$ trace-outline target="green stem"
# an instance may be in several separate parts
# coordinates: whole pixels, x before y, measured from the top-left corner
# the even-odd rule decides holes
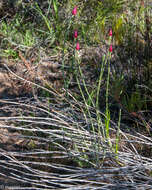
[[[110,123],[110,117],[109,104],[108,99],[109,101],[109,88],[110,74],[110,63],[111,53],[109,53],[108,69],[107,83],[106,86],[106,114],[105,123],[106,127],[105,125],[106,129],[106,135],[108,142],[110,146],[111,148],[112,146],[112,145],[110,141],[109,129]]]

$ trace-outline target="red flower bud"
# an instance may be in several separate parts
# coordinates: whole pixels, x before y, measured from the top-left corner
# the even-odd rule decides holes
[[[80,49],[80,45],[78,41],[76,44],[76,50],[79,50]]]
[[[74,38],[77,38],[78,36],[78,31],[76,29],[74,32]]]
[[[112,36],[112,29],[110,29],[109,32],[109,36]]]
[[[110,44],[109,51],[110,52],[114,51],[113,50],[112,44],[111,46]]]
[[[72,15],[76,15],[77,13],[77,7],[76,5],[72,11]]]

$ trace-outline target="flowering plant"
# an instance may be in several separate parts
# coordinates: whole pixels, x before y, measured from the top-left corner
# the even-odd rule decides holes
[[[76,50],[80,50],[80,45],[78,41],[76,44]]]
[[[74,17],[77,13],[77,7],[76,5],[72,11],[72,15],[74,15]]]

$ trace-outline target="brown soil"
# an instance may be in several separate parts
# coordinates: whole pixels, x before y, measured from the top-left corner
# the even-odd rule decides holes
[[[31,94],[35,82],[39,85],[55,87],[57,89],[61,87],[62,85],[62,79],[63,79],[61,70],[58,68],[60,67],[58,63],[45,60],[35,64],[30,63],[30,61],[27,61],[20,53],[21,60],[16,62],[13,60],[3,60],[3,58],[0,62],[0,85],[1,83],[0,90],[0,97],[2,98],[6,98],[10,96],[22,96],[26,94]]]

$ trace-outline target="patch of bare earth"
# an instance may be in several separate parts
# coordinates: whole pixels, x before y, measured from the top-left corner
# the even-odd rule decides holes
[[[56,62],[51,61],[46,58],[46,59],[39,62],[40,63],[33,64],[29,61],[27,61],[20,53],[21,61],[8,60],[4,59],[0,60],[0,85],[1,83],[0,90],[0,97],[4,97],[5,98],[11,95],[12,96],[22,96],[26,94],[31,94],[35,83],[39,85],[45,86],[46,85],[57,89],[61,87],[63,82],[62,83],[63,75],[60,69],[60,65]]]

